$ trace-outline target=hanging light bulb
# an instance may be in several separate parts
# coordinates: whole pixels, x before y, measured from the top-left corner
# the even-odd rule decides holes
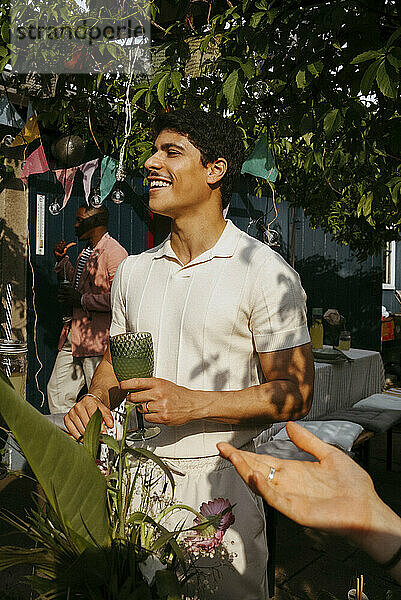
[[[89,204],[94,208],[98,208],[103,205],[103,201],[98,190],[94,190],[93,194],[90,196],[89,200]]]
[[[118,188],[114,190],[112,194],[112,199],[115,204],[120,204],[124,202],[125,197],[124,192],[120,189]]]
[[[261,100],[266,98],[269,91],[269,87],[266,81],[261,80],[251,83],[246,84],[246,90],[249,95],[256,100]]]
[[[49,211],[53,216],[57,216],[61,211],[62,210],[60,205],[57,200],[58,199],[55,199],[52,204],[49,205]]]

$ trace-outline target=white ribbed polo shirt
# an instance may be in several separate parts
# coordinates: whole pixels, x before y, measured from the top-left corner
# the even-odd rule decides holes
[[[111,335],[131,331],[147,331],[152,333],[155,353],[155,375],[191,389],[212,391],[237,390],[262,383],[264,379],[257,353],[284,349],[304,344],[310,340],[306,321],[305,294],[301,286],[298,274],[272,249],[241,231],[228,220],[225,228],[215,246],[184,266],[172,250],[169,238],[159,246],[141,254],[127,257],[119,266],[113,281],[111,293],[112,314]],[[204,420],[198,420],[179,426],[161,426],[162,434],[147,443],[161,457],[183,458],[217,455],[216,442],[227,441],[240,448],[263,430],[264,426],[233,425]]]

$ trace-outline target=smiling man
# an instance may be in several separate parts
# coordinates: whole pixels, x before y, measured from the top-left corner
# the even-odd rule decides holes
[[[239,175],[243,159],[243,143],[239,130],[231,120],[200,111],[182,110],[161,115],[154,122],[154,153],[146,162],[149,184],[149,204],[152,211],[171,218],[171,235],[162,245],[136,256],[130,256],[119,267],[112,286],[112,335],[129,331],[147,331],[152,333],[155,351],[155,378],[134,379],[117,384],[108,351],[96,372],[88,396],[75,406],[66,417],[66,426],[75,437],[83,433],[90,416],[99,407],[107,425],[112,426],[111,411],[131,389],[130,400],[140,403],[147,423],[158,423],[163,431],[148,446],[167,461],[176,475],[176,499],[194,507],[218,497],[226,498],[234,505],[235,521],[225,536],[229,564],[220,564],[216,580],[204,578],[207,584],[190,597],[238,600],[263,600],[267,598],[266,565],[267,558],[263,509],[258,499],[235,474],[234,468],[218,456],[216,442],[228,441],[237,448],[253,450],[253,438],[273,422],[301,418],[309,411],[313,385],[313,364],[305,313],[305,297],[298,276],[279,255],[223,218],[222,210],[230,201],[234,179]]]

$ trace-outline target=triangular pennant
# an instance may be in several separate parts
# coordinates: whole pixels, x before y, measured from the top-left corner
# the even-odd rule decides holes
[[[11,147],[22,145],[26,145],[30,143],[36,139],[40,138],[40,133],[38,123],[35,114],[29,118],[22,130],[15,138],[11,145]]]
[[[83,185],[84,189],[85,199],[89,206],[89,193],[90,195],[92,177],[94,172],[98,166],[99,158],[95,159],[82,164],[78,167],[81,171],[83,175]]]
[[[268,143],[267,133],[264,133],[258,140],[253,151],[247,160],[243,163],[241,171],[242,174],[247,173],[267,180],[273,182],[277,179],[278,173],[274,161],[273,156],[270,150]]]
[[[64,209],[71,195],[75,177],[76,171],[80,168],[76,166],[71,168],[63,169],[58,169],[54,171],[54,173],[57,179],[62,185],[65,193],[63,203],[61,209]]]
[[[100,191],[100,195],[103,202],[111,191],[115,183],[116,179],[116,173],[118,162],[114,159],[108,156],[104,156],[102,160],[101,165],[101,172]]]
[[[42,143],[36,150],[29,155],[25,162],[21,175],[21,179],[26,186],[27,184],[27,180],[29,175],[44,173],[50,170],[47,161]]]
[[[20,129],[24,128],[24,122],[18,114],[14,107],[10,104],[6,93],[0,99],[0,124],[9,126]]]

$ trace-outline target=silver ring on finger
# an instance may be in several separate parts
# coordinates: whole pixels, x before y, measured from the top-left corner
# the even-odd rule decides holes
[[[146,401],[145,405],[146,409],[146,413],[150,413],[151,411],[150,412],[149,407],[148,405],[150,401]]]
[[[274,467],[271,466],[270,469],[268,476],[267,474],[267,479],[270,481],[272,481],[274,477],[276,471]]]

